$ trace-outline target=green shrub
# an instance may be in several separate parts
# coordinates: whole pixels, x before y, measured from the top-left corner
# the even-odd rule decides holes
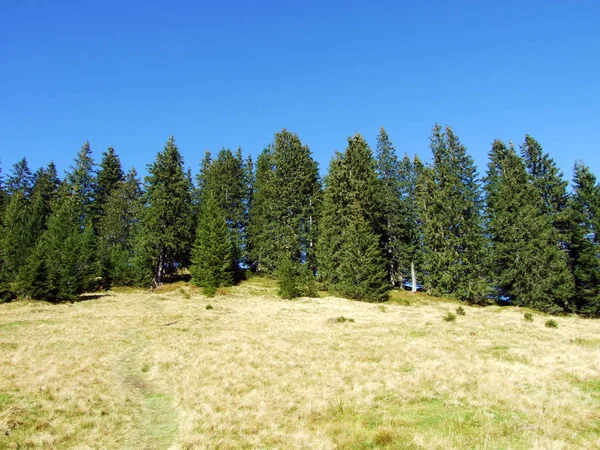
[[[524,320],[528,322],[533,322],[533,317],[532,313],[528,312],[526,313],[524,313]]]
[[[456,310],[456,315],[464,316],[467,314],[462,306],[458,306]]]
[[[205,307],[206,310],[212,310],[213,308],[214,307],[210,304],[207,304]]]
[[[456,315],[450,312],[448,312],[443,318],[444,321],[448,322],[452,322],[456,320]]]
[[[329,320],[332,322],[337,323],[341,323],[348,322],[353,323],[356,321],[352,318],[348,318],[343,316],[339,316],[339,317],[332,319]]]
[[[545,322],[545,326],[549,328],[558,328],[558,324],[554,319],[550,319]]]

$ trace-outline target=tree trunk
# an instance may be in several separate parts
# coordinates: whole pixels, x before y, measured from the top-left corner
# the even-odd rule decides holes
[[[412,287],[412,293],[417,292],[417,285],[416,274],[414,264],[414,262],[411,262],[411,269]]]

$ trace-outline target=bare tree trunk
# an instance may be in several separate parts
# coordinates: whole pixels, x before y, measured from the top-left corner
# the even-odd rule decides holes
[[[416,274],[414,264],[414,262],[411,262],[411,269],[412,287],[412,293],[417,292],[417,285]]]

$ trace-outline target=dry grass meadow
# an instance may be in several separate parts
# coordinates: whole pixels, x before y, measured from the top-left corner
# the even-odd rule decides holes
[[[576,317],[557,317],[558,329],[544,326],[549,317],[533,312],[533,322],[525,321],[523,309],[494,307],[480,308],[464,306],[465,314],[448,323],[442,317],[457,309],[458,303],[405,292],[395,293],[387,304],[360,303],[332,297],[289,301],[277,298],[272,280],[256,279],[222,291],[210,300],[186,283],[173,284],[155,291],[119,290],[64,305],[22,300],[0,306],[0,448],[112,449],[275,448],[281,449],[386,448],[412,449],[493,448],[600,448],[600,322]]]

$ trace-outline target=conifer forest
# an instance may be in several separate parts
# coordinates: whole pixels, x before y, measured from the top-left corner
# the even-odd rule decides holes
[[[372,302],[386,301],[391,289],[419,289],[435,296],[449,296],[477,306],[495,303],[528,307],[551,314],[575,313],[590,317],[600,317],[600,184],[584,162],[576,162],[569,182],[540,143],[527,134],[519,146],[497,140],[490,145],[487,168],[478,168],[452,128],[434,125],[429,140],[431,163],[398,152],[383,127],[373,150],[359,133],[348,138],[344,152],[335,152],[323,178],[309,148],[297,134],[282,129],[255,160],[243,156],[241,149],[199,155],[198,161],[184,161],[174,138],[169,138],[141,178],[135,169],[125,171],[114,148],[108,148],[95,160],[89,143],[84,143],[66,174],[60,175],[52,162],[38,169],[29,167],[26,157],[1,173],[0,184],[0,297],[6,302],[21,296],[53,302],[73,299],[84,293],[131,285],[151,288],[173,280],[188,279],[210,297],[219,287],[235,284],[252,274],[276,278],[280,295],[285,298],[313,296],[320,290],[351,299]]]

